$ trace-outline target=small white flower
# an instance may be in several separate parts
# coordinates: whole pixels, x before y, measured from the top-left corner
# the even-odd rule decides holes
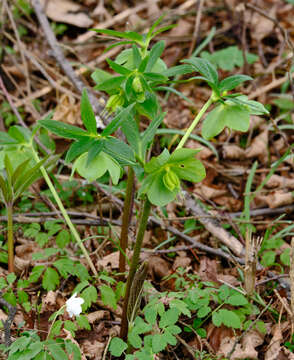
[[[70,317],[77,316],[79,316],[82,311],[81,303],[83,305],[84,301],[85,300],[79,297],[75,297],[77,296],[77,293],[74,293],[71,297],[71,298],[66,301],[66,308],[68,313]]]

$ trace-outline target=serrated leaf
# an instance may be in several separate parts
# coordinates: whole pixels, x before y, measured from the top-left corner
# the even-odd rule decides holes
[[[12,137],[7,134],[6,132],[0,131],[0,144],[3,145],[18,144],[18,141]]]
[[[66,320],[64,323],[64,328],[70,332],[73,337],[75,336],[75,332],[77,329],[76,325],[74,324],[75,323],[69,320]]]
[[[261,264],[266,267],[271,266],[275,263],[276,253],[273,251],[267,251],[262,255]]]
[[[62,249],[70,242],[70,235],[68,231],[64,229],[58,233],[58,234],[55,240],[58,247]]]
[[[182,65],[178,65],[170,68],[163,72],[163,75],[169,77],[177,76],[182,75],[188,74],[194,71],[194,69],[192,65],[188,64],[184,64]]]
[[[68,151],[67,152],[65,160],[66,163],[69,163],[77,157],[84,153],[88,151],[95,141],[96,140],[89,137],[85,137],[80,139],[79,140],[72,143]]]
[[[292,249],[287,248],[289,249],[285,249],[280,256],[280,259],[283,264],[287,266],[290,266],[290,250]]]
[[[57,272],[52,268],[48,267],[45,271],[42,282],[42,285],[44,289],[49,291],[51,290],[55,290],[56,287],[59,283],[59,276]]]
[[[211,311],[211,308],[208,306],[204,306],[202,307],[197,311],[197,315],[199,318],[203,318],[207,316]]]
[[[76,320],[80,328],[88,330],[91,330],[91,326],[90,325],[87,317],[83,315],[78,315],[80,316],[76,316]]]
[[[150,306],[151,307],[147,307],[145,311],[144,309],[144,313],[146,321],[150,324],[153,325],[156,323],[157,316],[157,312],[154,308]]]
[[[117,337],[116,337],[112,339],[110,343],[109,350],[112,356],[120,357],[122,354],[127,348],[128,347],[126,343],[121,339]]]
[[[97,302],[98,294],[96,289],[94,286],[90,286],[88,287],[82,291],[81,296],[84,300],[84,303],[82,304],[82,308],[84,312],[86,310],[91,306],[92,302]]]
[[[52,344],[48,344],[47,347],[51,354],[54,359],[55,360],[63,360],[67,359],[67,356],[64,350],[62,349],[61,344],[57,343],[50,343]]]
[[[213,65],[207,60],[201,58],[193,57],[192,58],[183,60],[182,62],[187,63],[193,66],[195,70],[205,77],[207,81],[216,86],[217,86],[218,82],[218,75],[217,71]]]
[[[165,349],[165,348],[167,344],[166,340],[162,334],[154,334],[152,338],[152,349],[154,353],[157,353]]]
[[[48,130],[57,135],[66,138],[72,139],[79,140],[84,137],[87,136],[87,132],[84,130],[78,127],[67,124],[59,121],[51,120],[40,120],[39,123]]]
[[[117,307],[116,297],[115,293],[111,287],[106,285],[101,285],[99,288],[101,292],[101,297],[104,304],[105,305],[107,305],[111,307],[115,310]]]
[[[244,295],[240,293],[236,293],[228,297],[225,301],[225,303],[235,306],[242,306],[248,304],[248,301]]]
[[[162,328],[172,325],[174,325],[178,320],[179,316],[179,312],[176,308],[173,308],[169,309],[162,315],[159,323],[159,327]]]
[[[112,157],[123,166],[128,165],[134,165],[135,163],[135,158],[133,150],[126,144],[123,142],[113,137],[107,137],[107,141],[105,141],[105,145],[104,152],[111,156]]]
[[[82,93],[81,106],[81,117],[84,125],[88,132],[95,135],[97,134],[97,127],[95,115],[90,102],[88,96],[86,88],[84,88]]]

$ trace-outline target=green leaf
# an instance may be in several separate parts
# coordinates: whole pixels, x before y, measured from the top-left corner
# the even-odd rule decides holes
[[[216,86],[217,86],[218,82],[218,75],[217,71],[213,65],[208,61],[204,59],[195,57],[194,58],[192,57],[193,58],[183,60],[182,62],[187,63],[193,66],[195,70],[205,77],[207,81]]]
[[[106,141],[105,144],[104,152],[111,156],[113,158],[117,161],[123,166],[128,165],[134,165],[135,163],[135,158],[133,150],[126,144],[123,142],[113,137],[109,136]]]
[[[252,80],[253,80],[250,76],[239,74],[241,75],[234,75],[226,78],[222,80],[219,84],[218,89],[220,92],[232,90],[233,89],[243,82],[245,81]]]
[[[62,349],[61,344],[56,342],[57,343],[51,343],[47,345],[47,347],[51,354],[54,359],[55,360],[64,360],[68,359],[68,358],[64,350]]]
[[[121,339],[117,337],[116,337],[112,339],[110,343],[109,350],[112,356],[120,357],[122,354],[127,348],[128,347],[126,343]]]
[[[266,267],[272,266],[275,263],[276,253],[273,251],[267,251],[262,255],[261,264]]]
[[[109,59],[106,60],[110,67],[116,72],[122,75],[127,76],[131,74],[132,72],[128,69]]]
[[[70,235],[68,231],[64,229],[63,228],[58,234],[55,240],[58,247],[62,249],[66,247],[66,246],[70,241]]]
[[[84,125],[90,134],[92,134],[96,135],[97,133],[97,127],[95,115],[90,102],[88,96],[86,88],[84,88],[82,93],[81,106],[81,117]]]
[[[145,318],[148,323],[152,325],[155,325],[157,317],[157,311],[151,306],[149,307],[147,307],[144,311]]]
[[[283,264],[287,266],[290,266],[290,250],[292,249],[287,248],[289,249],[285,249],[280,256],[280,259]]]
[[[115,310],[117,308],[117,304],[116,297],[115,293],[111,287],[106,285],[101,285],[99,288],[101,292],[101,297],[104,304],[104,305],[108,305]]]
[[[174,308],[170,308],[172,309],[169,309],[162,315],[159,323],[159,327],[162,328],[172,325],[173,325],[177,322],[179,317],[179,313],[178,309]]]
[[[91,75],[91,77],[98,85],[103,82],[105,81],[113,78],[112,74],[109,73],[101,69],[96,69]]]
[[[130,117],[131,113],[132,110],[135,104],[134,103],[125,108],[123,108],[113,119],[107,126],[103,131],[101,134],[101,136],[108,136],[115,132],[124,121]],[[133,121],[135,121],[134,118]]]
[[[69,163],[77,157],[85,152],[87,152],[91,146],[92,146],[95,141],[96,140],[88,137],[84,137],[80,139],[79,140],[72,143],[66,155],[65,162]]]
[[[159,41],[154,45],[150,51],[149,55],[149,59],[145,70],[148,72],[152,71],[152,69],[158,59],[162,54],[165,46],[165,42],[163,41]]]
[[[142,155],[144,155],[146,150],[148,146],[153,140],[155,135],[158,128],[161,124],[166,114],[167,113],[161,113],[152,120],[147,129],[143,132],[142,137]]]
[[[142,43],[143,39],[142,35],[139,34],[135,32],[120,32],[112,30],[106,29],[91,29],[91,30],[102,34],[107,35],[114,37],[122,38],[135,41],[139,43]]]
[[[17,125],[15,125],[10,127],[8,132],[9,136],[10,136],[17,140],[18,143],[23,144],[29,143],[31,139],[31,135],[32,135],[30,130],[24,127]]]
[[[13,283],[16,279],[17,278],[15,274],[13,273],[9,273],[6,278],[7,281],[9,285],[13,284]]]
[[[57,272],[52,268],[48,267],[45,271],[42,282],[42,285],[44,289],[49,291],[51,290],[55,290],[56,287],[59,283],[59,276]]]
[[[165,348],[167,344],[166,340],[163,335],[159,334],[154,334],[152,338],[152,349],[154,353],[157,353],[165,349]]]
[[[121,128],[123,132],[126,137],[128,142],[135,153],[138,156],[143,160],[143,156],[141,155],[142,151],[141,141],[140,134],[137,123],[136,122],[133,118],[129,117],[122,123]]]
[[[208,306],[204,306],[200,308],[197,312],[197,317],[202,318],[206,317],[211,311],[211,308]]]
[[[113,77],[107,80],[106,80],[99,84],[94,87],[95,90],[98,90],[108,92],[118,93],[118,91],[121,85],[126,79],[126,77],[124,76],[113,76]]]
[[[225,300],[225,303],[228,304],[235,306],[240,306],[247,305],[248,303],[248,301],[245,296],[240,293],[236,293],[232,295],[228,297],[229,298]]]
[[[5,132],[2,132],[1,130],[0,135],[0,144],[3,145],[17,144],[18,142],[17,140],[10,136]]]
[[[70,332],[73,337],[75,336],[75,332],[77,329],[76,325],[74,324],[75,323],[69,320],[66,320],[64,323],[64,328]]]
[[[113,184],[117,184],[119,179],[121,170],[119,165],[112,157],[105,153],[106,152],[101,151],[91,162],[88,166],[87,160],[88,154],[86,153],[82,154],[75,162],[73,166],[73,171],[77,170],[80,175],[85,178],[90,182],[94,181],[104,175],[106,171],[110,171],[109,172],[112,178]]]
[[[81,296],[84,300],[84,304],[83,302],[82,307],[83,311],[87,310],[91,305],[93,301],[95,303],[97,300],[98,296],[96,288],[94,286],[90,286],[83,290],[82,294],[81,292]]]
[[[104,147],[104,140],[98,139],[100,140],[94,140],[91,145],[88,151],[87,161],[86,166],[90,166],[89,165],[99,154],[103,149]]]
[[[250,119],[249,111],[243,106],[237,105],[231,105],[226,103],[219,105],[208,114],[205,119],[202,126],[202,136],[206,139],[210,139],[215,136],[219,134],[224,128],[226,126],[234,130],[241,131],[247,131],[249,127],[249,123]]]
[[[132,47],[133,63],[134,67],[137,68],[138,68],[142,60],[141,55],[137,46],[133,45]]]
[[[67,274],[72,274],[74,266],[74,261],[68,258],[57,259],[53,264],[55,268],[56,267],[61,275],[65,278],[69,275]],[[64,231],[66,231],[65,229]]]
[[[182,75],[188,74],[195,71],[192,65],[188,64],[184,64],[182,65],[178,65],[170,68],[163,72],[163,75],[169,77],[177,76]]]
[[[87,136],[87,132],[84,130],[78,127],[73,126],[65,123],[53,120],[40,120],[39,123],[48,130],[57,135],[66,138],[79,140],[84,137]]]
[[[222,324],[226,325],[225,326],[237,329],[241,328],[241,322],[239,317],[235,312],[225,309],[221,309],[214,313],[213,312],[212,318],[213,324],[218,327]]]
[[[169,151],[166,149],[164,149],[160,155],[156,157],[152,157],[152,158],[145,166],[145,170],[148,174],[149,173],[155,172],[155,171],[160,169],[163,165],[167,163],[170,157]]]
[[[39,278],[43,272],[45,268],[45,266],[43,265],[38,265],[40,266],[36,266],[33,268],[29,277],[29,281],[32,282],[36,282]]]
[[[252,100],[248,100],[246,96],[242,95],[241,96],[235,97],[223,97],[229,99],[229,102],[235,103],[242,106],[245,106],[250,113],[250,114],[255,115],[262,115],[269,114],[269,111],[260,103],[256,101]]]
[[[81,329],[91,330],[91,327],[89,323],[88,318],[84,315],[80,315],[76,317],[76,320],[78,324]]]

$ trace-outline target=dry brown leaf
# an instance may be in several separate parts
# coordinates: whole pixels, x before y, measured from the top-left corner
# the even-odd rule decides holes
[[[267,157],[268,137],[268,130],[264,130],[264,131],[254,138],[250,146],[246,149],[245,153],[247,158],[257,157],[263,162]]]
[[[149,260],[149,270],[151,274],[153,279],[158,280],[162,279],[164,277],[169,275],[171,271],[170,270],[168,262],[163,259],[160,257],[156,256],[152,256]]]
[[[60,98],[57,106],[54,112],[53,119],[53,120],[66,122],[67,123],[77,125],[77,124],[81,125],[80,114],[80,108],[79,104],[76,103],[75,99],[67,94],[62,94]]]
[[[226,194],[227,192],[227,190],[219,189],[212,188],[200,183],[201,184],[196,185],[196,192],[201,194],[205,199],[212,199]]]
[[[45,7],[45,12],[48,17],[53,21],[65,23],[73,25],[79,27],[83,28],[87,28],[93,24],[93,20],[85,13],[81,11],[82,9],[80,5],[75,2],[67,0],[49,0],[51,1],[44,0],[40,0],[41,4]]]
[[[236,145],[232,144],[227,144],[222,147],[223,157],[227,159],[236,160],[243,159],[245,156],[245,150]]]
[[[289,325],[286,321],[285,323],[281,324],[277,324],[272,327],[272,332],[273,336],[271,340],[268,348],[265,354],[265,360],[276,360],[278,357],[281,350],[281,345],[280,345],[283,340],[282,330]]]
[[[264,335],[260,334],[257,330],[252,330],[245,334],[241,341],[241,344],[237,344],[233,353],[229,359],[234,360],[254,359],[258,359],[258,353],[255,348],[263,343]],[[218,353],[227,356],[233,348],[236,338],[234,337],[227,337],[222,340],[219,351]]]
[[[0,309],[0,321],[6,321],[6,320],[8,316],[7,313],[6,315],[2,309]]]
[[[90,324],[92,324],[97,321],[100,320],[107,318],[108,320],[109,316],[109,312],[104,310],[100,310],[87,314],[87,317]]]
[[[21,274],[21,273],[29,268],[31,264],[31,261],[29,260],[24,259],[17,256],[14,257],[15,272],[17,275]]]
[[[200,265],[198,270],[198,274],[201,280],[204,281],[217,281],[217,271],[218,273],[217,266],[217,262],[216,260],[212,260],[207,257],[203,256],[200,261]]]
[[[119,251],[115,251],[117,252],[109,253],[111,254],[105,256],[97,261],[96,265],[98,269],[118,269],[119,267]]]
[[[56,305],[57,296],[57,292],[51,291],[49,291],[43,299],[42,302],[42,306],[41,313],[43,313],[45,311],[55,311]]]
[[[105,346],[105,343],[100,342],[96,341],[93,342],[88,340],[85,340],[81,345],[82,352],[88,359],[95,360],[101,360],[102,358]]]
[[[24,243],[15,247],[15,252],[17,256],[24,260],[32,261],[32,254],[35,253],[42,251],[42,250],[37,243],[26,239],[23,240]]]
[[[269,19],[268,19],[256,12],[255,11],[253,15],[251,18],[251,36],[258,41],[260,41],[267,36],[271,34],[273,30],[275,25],[274,22]],[[275,18],[276,10],[277,9],[275,5],[268,10],[264,9],[269,16],[273,18]]]
[[[287,178],[283,176],[275,175],[276,174],[272,175],[268,182],[267,181],[266,187],[269,188],[281,187],[285,188],[294,189],[294,179],[288,178]]]
[[[265,196],[259,195],[258,198],[259,204],[266,203],[267,206],[271,208],[276,208],[282,206],[289,205],[293,203],[293,196],[292,192],[289,192],[285,193],[281,191],[276,191],[275,193],[268,195],[263,195]]]
[[[185,254],[187,253],[183,251],[179,251],[178,254],[179,256],[176,257],[174,262],[173,265],[173,270],[175,270],[180,267],[186,268],[186,269],[190,266],[191,262],[191,259]]]

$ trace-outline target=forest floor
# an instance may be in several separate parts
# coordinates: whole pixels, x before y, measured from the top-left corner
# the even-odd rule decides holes
[[[217,67],[220,79],[233,74],[246,74],[254,79],[237,88],[250,99],[261,102],[270,112],[269,116],[251,116],[249,132],[225,131],[210,142],[202,143],[198,136],[188,139],[187,148],[203,148],[197,156],[205,165],[207,176],[200,184],[186,183],[185,195],[163,208],[153,207],[152,218],[144,238],[141,260],[149,260],[148,287],[143,303],[148,303],[148,290],[158,292],[161,303],[169,297],[183,305],[186,294],[194,286],[205,291],[199,295],[200,306],[193,311],[184,309],[177,323],[181,330],[175,343],[154,355],[154,359],[294,359],[294,301],[291,297],[290,269],[294,206],[294,170],[292,154],[294,134],[294,85],[293,80],[294,0],[255,0],[242,2],[235,0],[148,0],[142,1],[55,0],[43,1],[55,38],[50,44],[47,30],[35,14],[38,1],[2,0],[0,8],[0,131],[7,131],[13,124],[33,126],[53,110],[53,118],[71,125],[82,126],[80,111],[81,87],[76,83],[75,76],[90,88],[95,86],[90,74],[97,68],[109,71],[106,58],[114,59],[126,45],[121,45],[104,52],[114,39],[97,35],[91,28],[98,28],[145,33],[159,16],[165,14],[162,25],[178,24],[155,38],[166,42],[162,58],[169,67],[194,54],[210,61]],[[101,277],[95,281],[83,269],[87,266],[65,225],[59,221],[60,214],[44,180],[39,180],[14,204],[15,275],[8,275],[6,238],[7,220],[5,207],[0,204],[0,318],[2,322],[1,343],[5,342],[4,324],[13,309],[17,312],[11,319],[11,342],[20,336],[23,331],[34,330],[43,341],[49,332],[49,317],[64,304],[78,285],[81,296],[88,297],[85,313],[90,329],[62,328],[59,336],[76,342],[82,353],[82,359],[114,359],[106,350],[112,337],[119,335],[122,306],[119,293],[121,277],[117,277],[119,254],[116,242],[119,237],[126,177],[116,186],[109,184],[107,177],[90,184],[76,174],[70,179],[71,169],[59,164],[53,172],[51,178],[90,255]],[[185,95],[186,100],[172,93],[161,92],[161,105],[167,113],[153,147],[153,154],[158,155],[163,147],[172,148],[209,97],[209,89],[204,82],[197,80],[176,85],[176,89]],[[244,282],[245,242],[253,244],[249,264],[257,263],[253,296],[247,300]],[[52,135],[47,141],[48,147],[63,156],[71,141]],[[96,91],[97,102],[103,107],[107,96]],[[55,58],[57,43],[66,59]],[[133,240],[136,227],[133,220],[129,238]],[[68,63],[73,70],[74,78],[64,68]],[[139,203],[135,202],[134,220],[139,210]],[[62,262],[65,257],[71,258],[72,263]],[[200,135],[201,125],[193,134]],[[1,171],[4,162],[0,155]],[[65,313],[62,320],[69,320]]]

